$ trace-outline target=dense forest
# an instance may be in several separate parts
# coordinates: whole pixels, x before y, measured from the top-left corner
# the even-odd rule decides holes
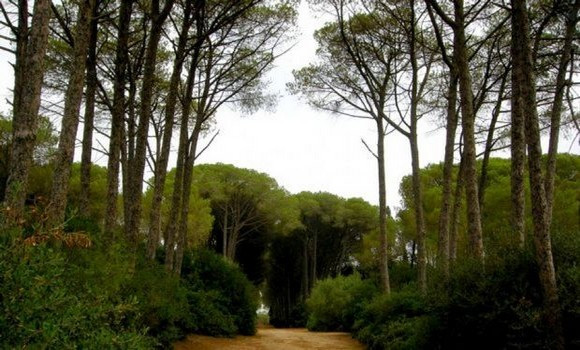
[[[0,122],[0,348],[167,349],[189,333],[228,337],[255,334],[258,323],[282,327],[305,327],[313,331],[346,331],[371,349],[553,349],[580,348],[580,156],[560,150],[564,135],[576,141],[579,134],[579,0],[420,0],[307,0],[310,10],[324,20],[313,35],[317,45],[315,61],[294,72],[286,90],[322,113],[365,120],[376,132],[374,145],[362,140],[373,160],[367,165],[377,173],[378,204],[325,192],[290,193],[268,174],[228,164],[199,164],[199,158],[217,136],[215,126],[225,108],[247,115],[274,106],[278,97],[268,86],[268,77],[279,57],[293,50],[300,0],[1,0],[0,5],[0,49],[11,55],[14,83]],[[405,150],[386,148],[385,140],[396,133],[408,141],[412,172],[395,188],[387,188],[385,162]],[[427,123],[445,129],[445,143],[427,146],[441,151],[441,163],[421,167],[420,151],[425,149],[419,129]],[[400,208],[387,207],[387,195],[399,190]],[[262,306],[269,310],[267,315],[256,311]]]

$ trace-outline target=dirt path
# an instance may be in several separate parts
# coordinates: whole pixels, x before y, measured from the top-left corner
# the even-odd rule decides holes
[[[254,336],[239,336],[233,339],[225,338],[217,338],[195,335],[191,335],[185,340],[175,344],[174,350],[212,350],[216,349],[245,350],[277,350],[326,349],[339,350],[345,350],[350,349],[357,350],[366,348],[361,344],[352,338],[349,333],[342,333],[334,332],[330,333],[310,332],[305,329],[285,329],[266,328],[262,329],[258,329],[258,333]]]

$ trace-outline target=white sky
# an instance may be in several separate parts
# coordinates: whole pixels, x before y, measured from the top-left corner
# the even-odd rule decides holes
[[[298,23],[301,32],[297,37],[297,43],[292,50],[278,60],[274,69],[270,72],[271,92],[282,95],[274,112],[261,111],[253,115],[241,118],[241,113],[225,108],[218,112],[216,128],[221,132],[211,146],[200,158],[197,163],[229,163],[239,167],[251,168],[268,174],[277,180],[279,184],[292,193],[303,191],[326,191],[345,197],[361,197],[374,204],[378,203],[377,163],[361,142],[362,137],[371,146],[376,143],[376,131],[372,121],[341,117],[313,110],[303,101],[287,93],[285,84],[292,80],[292,70],[301,68],[315,59],[316,43],[312,37],[313,31],[322,25],[322,21],[314,17],[306,4],[302,1]],[[400,207],[399,185],[401,178],[411,172],[409,146],[406,139],[394,133],[386,137],[387,204],[393,208]],[[442,161],[445,139],[444,130],[435,131],[435,126],[425,120],[420,123],[419,135],[421,166]],[[13,86],[13,71],[9,64],[10,56],[1,50],[0,55],[0,88],[1,110],[6,111],[10,110],[4,100],[11,97],[10,90]],[[93,155],[93,161],[106,166],[106,159]],[[570,140],[563,142],[561,151],[569,151]],[[580,152],[577,142],[572,149],[575,154]],[[79,128],[79,138],[82,132],[82,124]],[[78,149],[75,159],[80,157]]]
[[[376,127],[372,120],[363,120],[334,115],[312,109],[305,102],[287,92],[285,84],[293,79],[292,70],[304,67],[315,60],[316,43],[312,36],[314,31],[325,23],[312,13],[306,3],[302,1],[298,23],[300,30],[296,45],[276,62],[270,76],[272,92],[282,95],[274,112],[261,111],[251,116],[241,118],[236,111],[223,110],[219,113],[217,128],[221,133],[211,146],[199,159],[199,163],[223,162],[268,173],[282,186],[293,193],[304,191],[326,191],[345,197],[361,197],[374,204],[378,204],[378,182],[376,161],[360,141],[362,137],[372,148],[376,143]],[[389,206],[400,207],[398,189],[401,178],[410,172],[410,153],[407,139],[392,133],[386,140],[387,156],[386,166],[387,178],[387,201]],[[429,132],[425,127],[421,133],[421,166],[442,159],[440,151],[444,146],[444,132]]]

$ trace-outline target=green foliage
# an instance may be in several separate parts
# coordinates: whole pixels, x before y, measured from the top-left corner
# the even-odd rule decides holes
[[[197,249],[187,253],[184,258],[182,274],[184,284],[188,292],[187,296],[189,304],[187,327],[194,332],[218,336],[232,336],[238,333],[246,335],[253,335],[256,331],[256,312],[258,305],[257,291],[235,264],[214,253],[204,249]]]
[[[436,344],[428,343],[431,330],[437,323],[436,318],[428,314],[426,300],[414,289],[409,288],[389,295],[379,294],[369,302],[358,316],[353,328],[355,337],[367,345],[371,349],[409,349],[436,348]]]
[[[317,282],[306,302],[308,313],[307,329],[317,331],[350,331],[355,320],[355,316],[361,312],[363,304],[368,301],[377,290],[376,286],[372,282],[368,280],[363,281],[358,273],[348,276],[338,276],[334,278],[330,278]]]
[[[109,261],[111,269],[106,270],[96,265],[83,266],[75,263],[71,256],[43,244],[33,247],[1,244],[0,249],[0,327],[0,348],[17,348],[74,349],[78,348],[99,349],[103,348],[118,349],[146,349],[151,347],[152,341],[135,321],[140,310],[136,298],[123,298],[119,296],[120,282],[126,277],[126,266],[115,266]]]
[[[168,348],[172,342],[185,336],[187,331],[185,321],[188,316],[188,309],[187,290],[182,285],[178,277],[167,273],[162,265],[145,263],[135,271],[131,279],[127,281],[123,289],[123,294],[130,296],[138,302],[140,314],[138,319],[141,325],[148,330],[148,334],[156,339],[160,347]]]
[[[511,210],[510,187],[510,159],[491,158],[488,167],[488,177],[483,204],[482,218],[484,245],[486,252],[486,256],[501,256],[505,247],[517,243],[517,238],[512,235],[510,217]],[[580,232],[580,221],[578,217],[580,210],[580,184],[577,171],[580,167],[580,156],[568,154],[559,154],[557,158],[552,225],[553,232]],[[433,164],[421,169],[421,178],[424,196],[423,201],[427,236],[426,244],[428,256],[436,255],[438,236],[439,215],[440,211],[442,190],[442,164]],[[414,204],[411,183],[411,176],[406,176],[401,182],[399,191],[402,198],[402,210],[398,212],[398,241],[405,243],[412,242],[415,238]],[[459,214],[458,230],[457,253],[460,258],[467,255],[466,248],[467,244],[464,202]],[[526,205],[526,226],[528,232],[532,232],[531,215],[530,205]],[[397,254],[390,257],[404,259],[405,250],[398,249],[390,252]],[[530,198],[528,180],[525,184],[526,198]],[[533,241],[530,234],[529,240]]]
[[[354,336],[373,349],[486,349],[519,348],[550,349],[549,340],[545,336],[542,320],[542,293],[535,260],[530,252],[521,253],[505,250],[502,257],[488,257],[484,272],[476,261],[462,260],[455,264],[451,278],[446,282],[441,278],[432,277],[428,294],[422,296],[412,284],[389,295],[378,295],[363,306],[362,312],[357,313],[353,329]],[[558,278],[567,342],[572,349],[580,343],[577,332],[580,310],[577,296],[580,289],[580,280],[577,265],[580,242],[575,235],[557,233],[554,242],[554,252],[558,270]]]
[[[197,187],[193,185],[190,197],[188,220],[188,246],[195,247],[202,245],[206,243],[212,227],[214,220],[211,214],[211,209],[209,201],[200,197]],[[171,200],[173,192],[175,177],[175,169],[172,169],[167,175],[164,191],[164,198],[167,199],[162,202],[161,213],[161,222],[166,222],[171,208]],[[153,196],[153,190],[150,188],[145,192],[143,201],[144,213],[149,213]],[[145,215],[145,220],[149,221],[149,216]]]
[[[107,168],[92,164],[91,166],[90,198],[88,212],[80,213],[78,210],[80,202],[82,196],[86,196],[86,193],[81,193],[80,174],[81,163],[72,163],[71,176],[69,181],[68,200],[69,216],[75,218],[77,217],[88,218],[95,222],[99,222],[103,220],[106,206],[107,184]]]

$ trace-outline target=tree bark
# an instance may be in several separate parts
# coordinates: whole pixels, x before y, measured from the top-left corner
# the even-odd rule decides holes
[[[87,215],[88,211],[91,194],[91,170],[92,164],[91,160],[92,150],[96,92],[98,83],[96,54],[98,38],[98,24],[99,6],[100,0],[97,0],[93,8],[92,18],[90,28],[86,78],[85,103],[84,123],[83,132],[81,160],[80,181],[82,195],[80,199],[79,210],[82,215]]]
[[[71,167],[74,155],[76,135],[78,129],[80,108],[82,100],[89,43],[89,34],[95,0],[83,0],[79,5],[78,18],[75,33],[72,67],[65,96],[64,114],[62,120],[59,143],[53,176],[50,207],[48,211],[48,223],[50,228],[59,227],[64,223]]]
[[[465,21],[463,0],[454,0],[455,15],[454,42],[454,55],[457,67],[459,80],[459,86],[461,101],[462,122],[464,146],[464,177],[466,194],[469,242],[470,254],[476,259],[483,262],[484,256],[480,208],[478,198],[476,159],[476,148],[474,132],[475,124],[475,116],[473,108],[473,95],[471,77],[469,69],[468,60],[467,46],[465,34]]]
[[[571,59],[572,49],[572,45],[578,21],[578,13],[580,6],[580,1],[574,1],[566,15],[566,31],[564,39],[564,44],[560,58],[556,80],[556,87],[553,105],[550,114],[550,136],[548,153],[547,157],[545,186],[547,209],[547,217],[548,227],[551,226],[556,168],[556,161],[558,149],[562,107],[565,88],[567,84],[566,77],[567,68]]]
[[[378,134],[377,147],[378,179],[379,185],[379,234],[380,240],[379,265],[381,284],[381,288],[384,293],[390,294],[390,285],[388,267],[387,218],[386,193],[385,164],[384,163],[385,159],[384,140],[384,133],[383,118],[376,118],[377,128],[377,136]]]
[[[44,74],[44,61],[47,48],[49,31],[49,22],[51,14],[50,0],[36,0],[34,6],[32,24],[28,32],[28,26],[23,23],[18,36],[27,36],[26,41],[19,42],[17,48],[15,83],[20,84],[14,88],[14,105],[11,159],[7,182],[5,197],[5,206],[10,209],[10,221],[16,222],[22,216],[27,192],[28,175],[32,164],[34,147],[36,140],[37,121],[41,98],[41,91]],[[28,12],[22,8],[19,12],[19,17],[23,17]],[[27,1],[19,2],[20,7],[27,6]]]
[[[185,94],[182,105],[182,109],[180,133],[180,138],[178,150],[178,155],[171,207],[166,228],[166,232],[165,237],[167,237],[165,244],[166,257],[165,258],[165,266],[167,270],[172,271],[174,267],[176,238],[178,234],[179,223],[181,208],[183,202],[184,178],[184,171],[186,166],[189,146],[189,120],[191,112],[192,97],[199,56],[201,48],[201,41],[198,41],[193,51],[191,63],[189,68]],[[200,28],[198,27],[198,36],[200,33]]]
[[[129,204],[129,217],[125,224],[126,235],[129,241],[135,247],[138,242],[142,207],[142,199],[143,181],[145,166],[147,148],[149,124],[152,113],[152,101],[155,84],[157,53],[160,40],[166,18],[167,18],[175,0],[166,0],[165,4],[161,12],[159,8],[159,0],[153,0],[152,5],[151,16],[152,18],[147,45],[144,64],[143,75],[140,98],[140,105],[139,124],[137,129],[137,133],[134,160],[130,167],[127,192],[129,192],[131,201]]]
[[[511,108],[511,175],[510,179],[511,183],[511,218],[512,228],[517,239],[520,249],[523,249],[525,244],[525,201],[524,178],[526,151],[525,128],[525,118],[523,108],[522,94],[520,89],[521,85],[520,78],[521,74],[522,64],[512,66],[512,85]],[[513,61],[521,61],[521,51],[516,48],[517,43],[513,40],[518,40],[517,36],[512,35],[511,54]]]
[[[225,259],[227,255],[227,251],[228,231],[228,207],[226,204],[224,211],[224,221],[222,231],[222,254]]]
[[[117,223],[117,199],[119,191],[119,183],[120,155],[124,133],[125,99],[125,89],[128,60],[128,45],[130,24],[133,2],[133,0],[121,1],[118,29],[115,63],[115,80],[113,86],[113,105],[109,149],[107,183],[107,195],[104,232],[107,237],[111,242],[113,240],[114,230]]]
[[[309,296],[309,281],[308,254],[308,250],[309,242],[307,234],[307,232],[304,232],[303,249],[303,276],[302,287],[303,301],[305,301]]]
[[[410,126],[409,141],[411,150],[412,168],[412,179],[413,197],[415,209],[415,216],[416,232],[418,247],[418,280],[419,288],[423,294],[427,292],[427,268],[425,238],[426,234],[423,206],[422,186],[421,182],[417,128],[418,120],[417,109],[419,101],[418,90],[418,72],[416,52],[415,13],[415,4],[414,0],[410,0],[410,35],[409,37],[410,53],[409,57],[412,69],[412,81],[410,115]]]
[[[438,263],[445,276],[449,276],[450,241],[450,217],[452,186],[453,164],[456,132],[458,121],[456,110],[457,94],[457,76],[454,69],[450,69],[449,85],[447,95],[448,102],[447,107],[446,139],[444,159],[443,176],[443,185],[441,209],[439,218],[438,255]]]
[[[175,107],[177,103],[178,90],[185,59],[185,54],[189,31],[192,24],[191,17],[192,5],[191,1],[187,1],[185,5],[183,24],[179,36],[172,74],[170,80],[169,90],[166,102],[165,123],[161,151],[156,163],[154,176],[153,197],[150,212],[150,225],[148,239],[148,255],[151,260],[155,259],[155,254],[160,238],[160,224],[161,206],[163,198],[166,177],[175,117]]]
[[[552,349],[565,349],[565,343],[563,335],[555,271],[552,254],[548,211],[542,171],[540,133],[536,99],[534,68],[530,46],[529,32],[530,28],[525,0],[512,0],[512,51],[516,54],[513,61],[514,72],[517,72],[516,79],[517,87],[521,96],[521,101],[525,118],[525,135],[528,153],[529,178],[531,193],[532,218],[534,226],[534,240],[540,280],[542,286],[544,299],[544,320],[548,333],[546,338],[549,343],[548,347]]]

